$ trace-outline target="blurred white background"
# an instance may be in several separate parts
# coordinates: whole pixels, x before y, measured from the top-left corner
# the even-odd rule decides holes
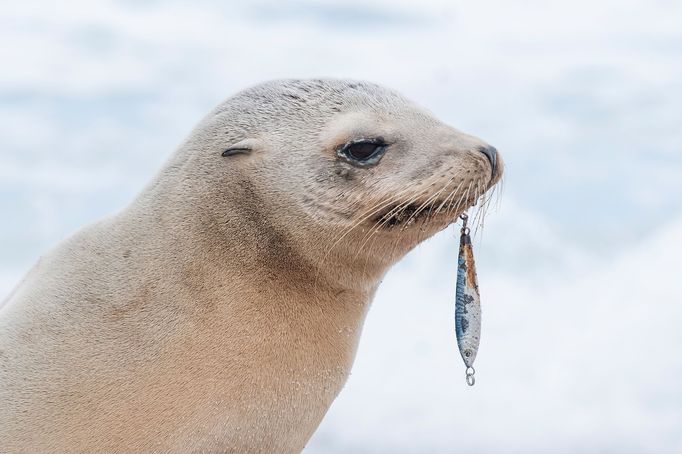
[[[506,161],[506,179],[498,211],[493,209],[476,241],[484,320],[475,387],[467,388],[454,334],[456,231],[452,227],[421,246],[387,275],[368,317],[351,378],[306,449],[306,453],[443,453],[682,452],[682,37],[682,2],[674,0],[541,0],[301,1],[44,1],[0,2],[0,299],[9,292],[39,255],[81,226],[125,206],[207,111],[237,90],[271,78],[329,76],[372,80],[399,90],[457,128],[479,136],[498,147]]]

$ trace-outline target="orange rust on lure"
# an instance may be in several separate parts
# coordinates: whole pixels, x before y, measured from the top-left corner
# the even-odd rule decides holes
[[[468,216],[463,213],[460,217],[463,222],[461,231],[457,273],[455,317],[456,334],[459,350],[466,367],[466,381],[469,386],[473,386],[475,382],[473,365],[480,342],[481,314],[480,299],[472,245],[469,228],[467,226]]]

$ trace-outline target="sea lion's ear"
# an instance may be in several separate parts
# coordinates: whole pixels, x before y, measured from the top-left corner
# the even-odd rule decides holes
[[[260,141],[256,139],[251,138],[240,141],[232,145],[223,151],[222,154],[223,157],[227,157],[242,154],[249,154],[253,151],[260,147]]]

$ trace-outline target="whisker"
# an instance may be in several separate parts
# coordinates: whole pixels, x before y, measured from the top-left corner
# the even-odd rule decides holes
[[[367,220],[387,206],[389,206],[412,188],[408,187],[387,199],[380,200],[369,209],[365,211],[357,221],[343,232],[325,252],[319,266],[315,278],[314,287],[316,290],[320,271],[324,263],[335,247],[349,234],[355,229],[361,225]]]
[[[423,190],[416,194],[410,199],[400,204],[383,216],[383,219],[370,229],[368,233],[361,240],[365,240],[358,249],[357,252],[356,257],[369,239],[373,236],[384,226],[390,221],[391,217],[395,216],[402,210],[403,210],[421,196],[427,189],[423,189]]]
[[[405,223],[405,227],[409,226],[412,219],[413,219],[417,216],[423,211],[426,206],[428,206],[431,201],[436,199],[440,194],[454,178],[454,176],[447,181],[439,191],[435,193],[420,205],[412,214]]]
[[[447,188],[450,183],[456,176],[451,177],[437,193],[426,201],[422,206],[423,207],[425,204],[430,203],[431,200],[435,199]],[[433,206],[430,206],[426,219],[423,221],[422,225],[428,223],[432,218],[432,214]],[[424,231],[421,227],[417,235],[417,243],[421,243],[424,239]],[[423,210],[423,208],[420,207],[414,215]],[[442,206],[442,202],[439,207]],[[409,219],[407,223],[409,224]]]
[[[437,209],[435,212],[440,213],[441,209],[448,204],[451,198],[455,196],[455,195],[459,190],[463,184],[463,182],[460,182],[459,185],[454,188],[448,195]]]

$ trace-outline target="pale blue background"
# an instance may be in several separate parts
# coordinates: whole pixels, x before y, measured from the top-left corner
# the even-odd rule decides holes
[[[7,294],[37,257],[80,226],[126,205],[209,108],[239,89],[270,78],[328,76],[369,79],[398,89],[456,127],[479,136],[498,147],[507,162],[507,174],[499,203],[476,240],[484,314],[484,328],[475,389],[467,388],[454,337],[455,230],[450,229],[424,244],[388,274],[369,315],[352,376],[306,452],[491,452],[682,452],[682,283],[682,3],[674,0],[523,0],[319,1],[193,2],[189,1],[0,2],[0,294]]]

